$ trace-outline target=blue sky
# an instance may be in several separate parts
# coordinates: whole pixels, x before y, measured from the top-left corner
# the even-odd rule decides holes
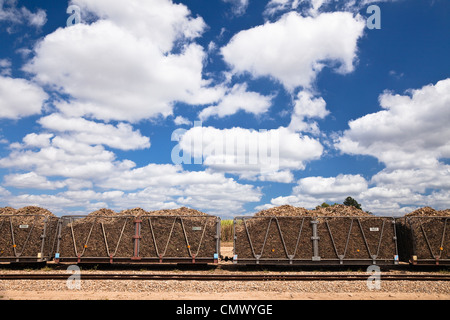
[[[450,208],[450,60],[450,3],[445,0],[422,1],[416,0],[184,0],[84,0],[62,1],[0,0],[0,205],[17,207],[37,204],[57,214],[85,214],[103,207],[119,210],[138,207],[150,210],[186,206],[226,218],[284,204],[312,208],[324,202],[341,204],[348,195],[354,197],[364,208],[378,215],[401,215],[424,205],[439,209]],[[370,29],[367,24],[371,4],[380,8],[380,29]],[[66,13],[71,4],[80,12],[80,24],[68,19],[77,12]]]

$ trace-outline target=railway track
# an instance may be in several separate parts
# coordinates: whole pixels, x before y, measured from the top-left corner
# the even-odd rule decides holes
[[[116,273],[100,274],[82,273],[78,274],[81,280],[144,280],[165,281],[169,280],[186,281],[190,280],[201,281],[365,281],[369,278],[370,274],[316,274],[312,275],[298,274],[199,274],[128,274]],[[380,281],[450,281],[450,275],[420,274],[380,274]],[[72,274],[32,274],[14,274],[0,274],[0,280],[67,280]]]

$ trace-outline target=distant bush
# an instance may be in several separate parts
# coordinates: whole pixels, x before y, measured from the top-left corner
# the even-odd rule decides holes
[[[351,197],[347,197],[343,203],[344,205],[349,206],[353,206],[358,209],[362,209],[360,204],[354,199]]]

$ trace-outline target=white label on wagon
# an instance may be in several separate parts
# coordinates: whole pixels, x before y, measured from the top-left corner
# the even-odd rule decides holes
[[[379,231],[379,228],[377,227],[370,227],[370,231],[375,232]]]
[[[192,230],[197,231],[201,231],[202,229],[202,227],[192,227]]]
[[[19,228],[22,229],[26,229],[30,226],[26,224],[22,225],[19,225]]]

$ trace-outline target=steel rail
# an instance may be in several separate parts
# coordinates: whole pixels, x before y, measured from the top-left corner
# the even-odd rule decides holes
[[[86,273],[82,272],[78,274],[82,280],[153,280],[157,281],[164,280],[171,280],[184,281],[188,280],[205,281],[364,281],[374,276],[370,274],[316,274],[312,275],[306,274],[215,274],[147,274],[143,273],[135,274],[109,273],[100,274]],[[381,274],[379,279],[382,281],[450,281],[450,275],[421,274],[417,275],[393,274]],[[60,273],[54,274],[15,274],[0,274],[0,280],[66,280],[73,274],[69,273],[64,274]]]

